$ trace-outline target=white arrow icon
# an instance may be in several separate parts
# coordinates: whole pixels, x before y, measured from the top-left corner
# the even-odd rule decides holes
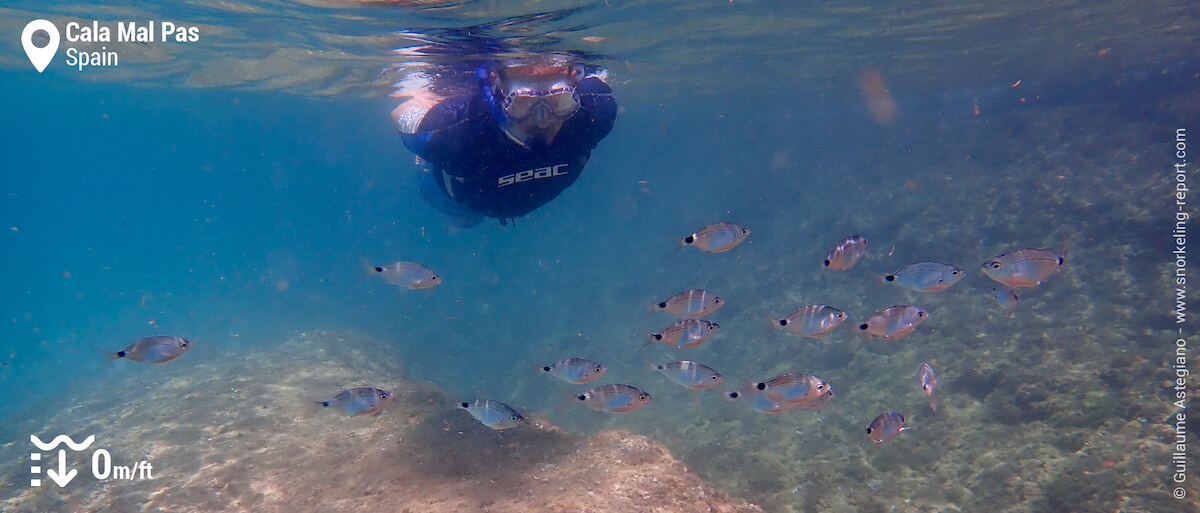
[[[48,469],[46,473],[53,481],[61,487],[63,487],[71,481],[78,473],[77,469],[72,469],[67,473],[66,460],[66,450],[59,449],[58,462],[59,470]]]
[[[50,21],[43,19],[37,19],[27,24],[22,33],[22,45],[30,60],[39,73],[43,72],[56,53],[60,42],[60,35],[55,25]],[[39,30],[45,31],[49,37],[49,43],[44,47],[39,48],[33,44],[32,38],[34,33]]]

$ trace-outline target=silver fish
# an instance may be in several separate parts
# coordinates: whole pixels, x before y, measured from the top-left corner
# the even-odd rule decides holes
[[[777,401],[772,401],[765,392],[756,388],[756,384],[750,383],[746,387],[727,393],[726,397],[736,400],[745,404],[752,409],[758,412],[770,414],[778,414],[796,407],[799,405]]]
[[[865,255],[868,242],[865,237],[855,235],[846,238],[842,241],[831,251],[823,262],[823,268],[828,270],[841,271],[849,270]]]
[[[389,284],[411,289],[425,289],[435,287],[443,281],[433,270],[426,266],[415,262],[398,261],[381,267],[374,267],[375,272],[380,273]]]
[[[800,403],[796,403],[796,407],[802,409],[815,409],[828,403],[835,398],[835,394],[831,385],[826,387],[825,391],[819,396],[806,402]]]
[[[513,428],[521,424],[524,419],[522,415],[509,406],[499,401],[488,399],[477,399],[472,401],[459,403],[459,407],[466,410],[477,420],[489,428],[496,430],[501,430]]]
[[[936,375],[932,366],[927,363],[922,363],[918,369],[917,376],[917,384],[929,400],[929,405],[934,412],[937,412],[939,406],[934,394],[938,386]]]
[[[830,388],[827,382],[812,375],[800,373],[787,373],[775,377],[763,382],[755,383],[754,388],[764,392],[770,401],[799,405],[811,401],[820,397]]]
[[[964,270],[952,265],[935,262],[921,262],[902,267],[893,274],[884,276],[884,281],[895,284],[903,288],[919,292],[935,292],[943,290],[959,282],[966,275]]]
[[[773,320],[773,329],[783,327],[793,334],[811,338],[819,338],[825,336],[847,319],[847,314],[838,309],[823,305],[811,305],[800,308],[783,319]]]
[[[647,405],[651,402],[650,394],[630,385],[620,384],[610,384],[596,387],[574,397],[579,401],[582,402],[594,410],[610,413],[622,413],[631,412]]]
[[[890,340],[896,340],[908,336],[923,322],[928,318],[928,312],[916,306],[893,306],[880,311],[873,315],[857,327],[859,330],[867,334],[868,338],[878,337]]]
[[[991,293],[987,295],[996,301],[1005,310],[1006,314],[1011,316],[1014,312],[1017,306],[1019,295],[1018,290],[1003,284],[997,284],[993,289]]]
[[[699,346],[717,333],[721,327],[716,323],[702,319],[684,319],[668,326],[659,333],[652,333],[648,335],[648,340],[641,349],[647,347],[655,342],[663,342],[673,346],[677,349],[684,349]]]
[[[710,253],[718,253],[732,249],[744,241],[750,235],[750,230],[739,224],[730,222],[724,222],[706,226],[691,235],[681,239],[680,246],[691,245]]]
[[[690,289],[678,293],[672,296],[665,301],[655,304],[651,312],[664,310],[678,317],[685,318],[698,318],[714,312],[724,304],[724,299],[711,292],[700,289]]]
[[[1065,263],[1064,258],[1050,249],[1028,248],[1009,252],[1000,255],[983,263],[981,267],[984,273],[992,279],[1009,287],[1016,288],[1034,287],[1041,284],[1046,278]]]
[[[606,372],[606,367],[596,362],[581,358],[565,358],[547,366],[537,366],[541,371],[572,384],[584,384],[595,380],[603,376]]]
[[[886,412],[876,417],[866,429],[867,436],[877,444],[881,444],[887,441],[910,428],[903,425],[906,419],[903,415],[895,412]]]
[[[114,353],[106,352],[111,360],[124,358],[132,361],[150,364],[163,364],[174,360],[181,356],[192,348],[192,343],[184,338],[166,336],[154,336],[137,340],[127,346],[122,350]]]
[[[672,381],[686,388],[693,389],[706,389],[715,387],[723,383],[723,377],[719,372],[705,365],[691,361],[676,361],[663,364],[657,364],[651,363],[655,369]]]
[[[363,387],[344,390],[334,395],[325,401],[317,401],[322,407],[335,407],[352,416],[376,413],[391,403],[394,395],[390,392],[375,388]]]

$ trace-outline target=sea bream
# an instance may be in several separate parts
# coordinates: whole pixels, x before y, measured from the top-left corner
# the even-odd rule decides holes
[[[192,348],[192,342],[179,337],[165,336],[153,336],[134,341],[119,352],[105,352],[110,360],[125,359],[137,362],[151,364],[163,364],[177,359]]]
[[[824,305],[808,305],[800,308],[783,319],[772,319],[772,330],[782,327],[794,334],[811,338],[819,338],[828,334],[847,319],[847,314],[843,311]]]
[[[361,387],[341,391],[324,401],[316,401],[320,406],[336,408],[351,416],[375,414],[391,403],[393,396],[391,392],[375,388]]]
[[[661,332],[648,334],[648,340],[639,350],[643,349],[656,342],[663,342],[680,350],[697,346],[703,343],[720,331],[720,327],[717,323],[701,319],[686,319],[674,323],[666,327]]]
[[[381,275],[390,284],[404,288],[413,289],[426,289],[434,287],[440,284],[443,280],[433,270],[422,264],[414,262],[398,261],[384,266],[377,266],[373,268],[375,272]]]
[[[787,373],[775,377],[763,382],[755,383],[753,388],[763,392],[770,401],[792,404],[802,404],[818,398],[829,389],[828,383],[821,379],[808,374],[798,373]]]
[[[774,414],[778,414],[797,407],[797,404],[793,404],[777,401],[772,401],[765,392],[756,388],[754,383],[750,383],[746,387],[727,393],[726,397],[743,403],[752,409],[761,413]]]
[[[723,383],[723,377],[718,371],[698,362],[690,361],[675,361],[662,364],[650,363],[652,368],[672,381],[686,388],[696,390],[713,388]]]
[[[914,329],[928,318],[928,312],[916,306],[893,306],[880,311],[874,314],[858,327],[859,331],[867,334],[868,338],[877,337],[889,340],[896,340],[910,335]]]
[[[1006,314],[1011,316],[1014,312],[1017,306],[1019,298],[1019,294],[1018,290],[1003,284],[998,283],[987,296],[993,299],[1005,310]]]
[[[917,373],[917,384],[928,399],[930,407],[934,412],[938,411],[939,406],[934,394],[938,386],[938,382],[934,370],[930,364],[926,363],[922,363],[919,367]]]
[[[722,298],[711,292],[700,289],[689,289],[678,293],[665,300],[654,305],[651,311],[666,311],[678,317],[690,319],[702,317],[719,309],[725,303]]]
[[[1065,258],[1051,250],[1036,248],[1028,248],[1009,252],[1002,254],[983,263],[980,267],[988,277],[1009,287],[1016,288],[1024,288],[1035,287],[1041,284],[1047,277],[1064,264]]]
[[[610,413],[625,413],[634,411],[648,405],[652,399],[650,394],[630,385],[620,384],[609,384],[592,388],[581,394],[574,396],[576,400],[585,404],[594,410]]]
[[[488,399],[477,399],[472,401],[459,403],[459,408],[464,409],[474,418],[486,426],[494,430],[502,430],[516,427],[521,424],[524,419],[522,415],[514,409],[499,401]]]
[[[691,235],[681,239],[680,247],[690,245],[710,253],[720,253],[732,249],[744,241],[750,235],[750,230],[740,224],[729,222],[723,222],[706,226]]]
[[[900,433],[911,428],[903,425],[906,419],[903,415],[895,412],[886,412],[876,417],[866,429],[866,435],[877,444],[881,444],[895,437]]]
[[[851,269],[866,253],[868,241],[865,237],[855,235],[846,238],[837,245],[828,255],[824,260],[822,265],[824,269],[835,271],[843,271]]]
[[[606,369],[603,365],[587,359],[571,357],[563,359],[549,365],[534,365],[543,372],[572,384],[584,384],[600,378],[606,373]]]
[[[921,262],[905,266],[894,273],[883,277],[884,282],[893,283],[905,289],[920,292],[935,292],[943,290],[959,282],[966,275],[964,270],[952,265],[935,262]]]

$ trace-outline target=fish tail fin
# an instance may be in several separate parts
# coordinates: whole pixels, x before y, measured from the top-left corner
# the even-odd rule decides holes
[[[1068,244],[1073,234],[1068,233],[1064,238],[1060,248],[1059,255],[1062,260],[1062,262],[1064,265],[1066,261],[1066,257],[1068,250]]]
[[[92,347],[97,367],[105,368],[109,368],[113,367],[116,361],[122,358],[117,352],[112,352],[99,347],[94,346]]]
[[[365,275],[371,275],[380,273],[382,268],[371,263],[371,261],[364,257],[359,257],[359,261],[362,269]]]
[[[780,320],[772,317],[766,314],[762,314],[761,317],[767,321],[768,321],[768,329],[766,333],[767,334],[773,333],[783,326]]]
[[[544,368],[545,366],[533,361],[528,359],[524,359],[531,367],[531,371],[532,375],[537,376],[547,373]]]
[[[679,251],[682,248],[686,245],[681,238],[679,243],[675,245],[668,255],[666,260],[671,260]]]
[[[933,412],[937,413],[939,411],[940,405],[937,399],[931,397],[930,400],[929,404]]]
[[[639,347],[638,351],[639,353],[659,340],[655,339],[655,334],[650,332],[645,332],[645,337],[647,340],[643,345]]]
[[[639,355],[646,364],[646,366],[641,370],[641,374],[644,374],[648,372],[654,371],[658,369],[658,364],[649,359],[644,353],[639,352]]]
[[[562,397],[562,401],[560,403],[555,409],[556,413],[560,414],[575,403],[580,402],[577,394],[556,385],[555,387],[558,394]]]

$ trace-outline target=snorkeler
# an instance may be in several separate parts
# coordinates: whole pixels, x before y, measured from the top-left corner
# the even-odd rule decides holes
[[[452,223],[463,228],[477,225],[485,216],[499,219],[502,224],[533,211],[550,201],[577,180],[594,147],[611,131],[618,110],[610,88],[600,74],[569,55],[556,52],[481,64],[476,71],[478,86],[471,94],[452,95],[433,104],[427,99],[413,98],[392,112],[406,147],[417,155],[421,197],[451,217]]]

